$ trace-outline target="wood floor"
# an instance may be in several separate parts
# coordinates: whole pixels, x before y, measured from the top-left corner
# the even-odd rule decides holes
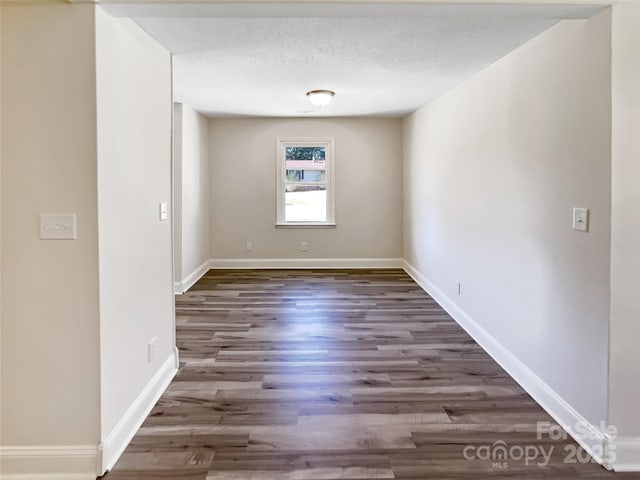
[[[211,271],[186,294],[177,297],[177,339],[181,357],[179,373],[106,479],[257,480],[376,479],[503,479],[640,478],[636,475],[616,475],[593,463],[566,463],[576,457],[570,454],[578,446],[570,440],[560,441],[536,437],[536,423],[553,420],[431,299],[402,270],[339,270],[275,271]],[[495,453],[498,444],[507,447],[510,457],[502,461],[486,459],[487,452]],[[526,448],[539,454],[527,462],[518,456]],[[547,464],[541,452],[551,453]]]

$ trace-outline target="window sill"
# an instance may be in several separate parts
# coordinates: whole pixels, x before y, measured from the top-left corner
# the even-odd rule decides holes
[[[315,229],[320,228],[318,229],[329,228],[336,228],[336,223],[324,223],[302,222],[288,222],[286,223],[276,223],[275,226],[277,228],[308,228]]]

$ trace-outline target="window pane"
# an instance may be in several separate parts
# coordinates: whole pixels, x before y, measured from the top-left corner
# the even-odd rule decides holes
[[[286,182],[318,182],[322,183],[326,182],[326,171],[323,169],[286,169]]]
[[[297,147],[289,146],[285,148],[286,157],[285,159],[286,181],[293,182],[326,182],[326,147],[322,146],[317,146]]]
[[[311,186],[289,185],[285,187],[285,222],[323,222],[327,221],[326,210],[327,205],[326,186]]]
[[[287,146],[286,149],[286,160],[295,160],[318,161],[324,161],[326,157],[326,147],[322,146],[302,147]]]

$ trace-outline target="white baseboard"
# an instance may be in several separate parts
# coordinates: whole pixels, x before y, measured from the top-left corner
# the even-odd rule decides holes
[[[174,359],[176,371],[180,366],[179,354],[179,350],[177,346],[174,346]]]
[[[78,474],[57,474],[53,473],[35,474],[2,474],[1,478],[4,480],[96,480],[96,473]]]
[[[640,438],[621,437],[613,440],[610,447],[613,453],[615,453],[615,460],[613,463],[613,470],[617,472],[640,472]]]
[[[0,446],[0,478],[9,480],[95,480],[98,454],[98,449],[96,445],[72,445],[68,446]],[[64,472],[62,473],[48,473],[50,472]]]
[[[517,358],[511,352],[465,312],[451,299],[410,264],[404,260],[404,269],[416,282],[424,290],[446,310],[467,333],[508,373],[561,426],[598,462],[608,468],[612,466],[604,464],[604,459],[602,453],[608,447],[607,438],[600,429],[589,422],[536,374]],[[589,434],[585,436],[585,428]]]
[[[166,360],[133,403],[112,431],[108,434],[99,447],[101,452],[101,461],[99,465],[100,474],[104,474],[107,470],[111,469],[123,452],[152,409],[168,386],[177,372],[178,361],[176,357],[177,348]]]
[[[276,259],[268,258],[252,258],[246,259],[210,259],[210,268],[215,269],[306,269],[310,268],[321,269],[347,268],[352,269],[370,269],[402,268],[403,264],[403,260],[399,258],[297,258]]]
[[[178,294],[182,294],[190,289],[211,267],[210,266],[211,260],[207,260],[198,267],[181,281],[174,284],[174,293]]]

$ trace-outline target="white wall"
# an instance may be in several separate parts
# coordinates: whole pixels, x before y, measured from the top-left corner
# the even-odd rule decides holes
[[[350,118],[300,119],[251,118],[247,119],[210,119],[211,193],[211,256],[216,259],[377,258],[400,258],[402,246],[401,208],[402,126],[400,119]],[[336,207],[336,229],[310,229],[276,228],[276,138],[283,137],[335,137]],[[308,241],[308,253],[300,252],[301,241]],[[254,252],[245,252],[246,241],[253,242]]]
[[[156,375],[166,369],[174,370],[174,315],[172,271],[171,222],[159,220],[159,202],[171,202],[171,125],[172,112],[170,55],[132,21],[112,18],[97,7],[96,18],[97,109],[98,141],[98,183],[100,268],[101,426],[103,444],[107,458],[117,454],[118,445],[141,418],[127,414],[128,409],[153,400],[143,390],[157,379]],[[155,337],[155,359],[148,361],[148,342]],[[123,419],[130,424],[125,427],[117,424]]]
[[[50,460],[38,456],[49,447],[71,447],[83,450],[88,445],[86,458],[69,459],[74,467],[95,470],[95,446],[99,442],[98,244],[96,170],[94,21],[92,5],[14,5],[3,3],[1,7],[1,35],[2,197],[2,305],[1,438],[3,471],[21,471],[22,467],[35,471]],[[77,240],[43,241],[39,239],[39,213],[77,213]],[[23,461],[13,455],[22,446],[28,446],[33,457]]]
[[[611,287],[609,421],[619,429],[616,444],[616,469],[631,469],[640,470],[640,417],[638,410],[640,394],[640,217],[638,213],[640,209],[640,3],[616,4],[613,8],[612,40],[613,44],[612,73],[613,112],[612,123],[612,209],[611,250]]]
[[[609,286],[610,163],[611,159],[610,12],[606,11],[588,20],[563,21],[406,119],[404,151],[404,256],[432,291],[470,324],[469,317],[484,335],[491,354],[499,353],[528,383],[529,391],[538,390],[568,423],[582,416],[592,423],[607,419],[607,379]],[[590,233],[572,231],[572,207],[585,207],[591,210]],[[457,281],[462,283],[461,295],[457,296]],[[501,345],[491,344],[490,336]]]
[[[209,186],[209,147],[207,118],[183,104],[174,104],[174,204],[175,272],[178,292],[182,292],[190,287],[208,268],[209,255],[210,209]]]

